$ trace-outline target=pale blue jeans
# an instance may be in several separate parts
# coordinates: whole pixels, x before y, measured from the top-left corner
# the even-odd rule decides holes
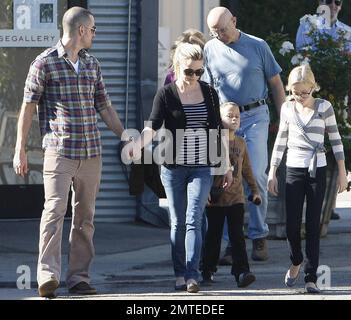
[[[178,166],[174,168],[167,168],[161,165],[161,179],[164,186],[169,206],[171,225],[170,237],[171,243],[171,250],[175,276],[185,278],[185,280],[192,279],[198,280],[199,276],[199,264],[201,255],[202,241],[202,225],[204,217],[204,211],[213,180],[211,174],[210,167],[192,167]]]

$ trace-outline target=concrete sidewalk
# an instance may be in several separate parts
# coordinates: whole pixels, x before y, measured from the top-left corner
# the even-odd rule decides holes
[[[328,236],[321,240],[320,264],[328,267],[331,273],[331,285],[320,295],[304,295],[303,290],[303,278],[302,273],[295,289],[287,289],[282,281],[290,263],[286,240],[269,240],[270,260],[263,262],[255,262],[250,259],[250,265],[258,280],[247,289],[238,289],[230,272],[230,267],[220,267],[215,277],[216,283],[211,287],[202,287],[199,294],[190,294],[174,291],[174,278],[170,254],[169,231],[140,223],[107,223],[97,222],[95,235],[96,257],[91,269],[92,284],[100,291],[98,296],[79,297],[68,295],[63,282],[57,292],[60,299],[87,299],[108,300],[112,299],[133,300],[187,300],[191,299],[204,300],[228,299],[243,300],[251,299],[258,300],[271,299],[275,300],[288,299],[294,300],[305,299],[344,299],[351,300],[351,191],[338,197],[337,208],[342,219],[329,222]],[[0,299],[38,299],[35,280],[36,272],[38,233],[39,221],[0,221]],[[18,290],[16,283],[19,275],[15,272],[20,265],[30,266],[32,289]],[[62,281],[67,265],[67,246],[70,221],[66,221],[64,230]],[[251,241],[247,240],[248,255],[251,256]]]

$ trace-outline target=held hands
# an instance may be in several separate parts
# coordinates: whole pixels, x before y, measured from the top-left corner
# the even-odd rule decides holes
[[[16,150],[14,155],[13,162],[13,167],[16,174],[21,176],[24,177],[28,172],[28,165],[26,151],[25,153],[24,149],[19,149],[21,150]]]
[[[126,143],[123,149],[123,152],[126,157],[128,160],[132,160],[134,156],[134,143],[135,145],[134,141],[130,141]]]
[[[136,141],[128,141],[124,146],[122,150],[122,158],[126,160],[127,160],[127,162],[138,160],[141,158],[141,153],[140,146],[139,148],[135,142]]]

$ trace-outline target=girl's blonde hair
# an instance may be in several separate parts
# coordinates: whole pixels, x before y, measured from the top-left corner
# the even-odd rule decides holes
[[[311,86],[314,91],[318,91],[321,89],[320,88],[316,81],[313,73],[309,65],[304,65],[296,67],[290,72],[288,79],[288,83],[286,87],[287,91],[291,91],[292,85],[296,84],[297,83],[302,83]]]
[[[180,63],[190,59],[194,61],[203,60],[203,53],[202,49],[199,45],[195,44],[186,43],[182,43],[177,46],[177,47],[174,54],[173,60],[173,64],[176,77],[177,78],[179,78],[180,72]]]

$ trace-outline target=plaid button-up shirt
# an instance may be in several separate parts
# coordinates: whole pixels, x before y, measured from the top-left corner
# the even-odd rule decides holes
[[[55,47],[48,49],[38,56],[32,63],[26,80],[24,92],[24,102],[38,104],[38,109],[41,135],[43,136],[42,149],[54,150],[64,157],[76,160],[82,160],[101,155],[101,144],[100,135],[97,125],[97,113],[112,105],[107,94],[101,73],[100,65],[96,58],[88,54],[84,49],[79,52],[79,70],[78,75],[69,60],[60,40]]]

